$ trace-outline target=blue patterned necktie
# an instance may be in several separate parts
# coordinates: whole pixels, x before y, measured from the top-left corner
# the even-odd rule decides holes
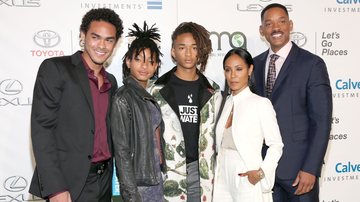
[[[271,54],[273,55],[270,55],[270,59],[268,71],[267,77],[266,88],[266,96],[269,98],[271,95],[272,91],[276,78],[276,73],[275,62],[279,57],[279,56],[275,54]]]

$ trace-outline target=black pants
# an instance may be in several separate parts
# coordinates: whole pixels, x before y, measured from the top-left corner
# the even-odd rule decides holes
[[[104,169],[100,171],[97,169],[93,167],[91,168],[87,178],[86,183],[78,199],[76,199],[76,202],[109,202],[111,201],[112,193],[112,186],[111,188],[112,182],[112,165],[110,161],[108,161]]]

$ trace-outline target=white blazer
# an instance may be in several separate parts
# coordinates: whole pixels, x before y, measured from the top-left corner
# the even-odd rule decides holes
[[[265,178],[260,181],[261,187],[263,193],[270,192],[273,187],[275,178],[275,173],[278,162],[282,154],[283,145],[279,128],[278,126],[275,112],[271,103],[267,98],[261,97],[251,92],[248,86],[235,96],[229,95],[216,128],[216,144],[217,151],[219,151],[226,122],[231,112],[232,106],[234,106],[232,125],[232,133],[234,142],[238,152],[245,164],[245,168],[244,172],[251,170],[257,170],[261,167],[265,174]],[[262,158],[261,152],[264,140],[266,145],[269,146],[264,161]]]

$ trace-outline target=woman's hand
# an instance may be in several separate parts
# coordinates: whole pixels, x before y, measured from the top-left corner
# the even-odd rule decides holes
[[[239,173],[238,175],[242,177],[248,176],[248,179],[250,183],[254,185],[260,181],[264,176],[263,177],[263,172],[261,168],[258,170],[254,170],[248,171],[245,173]]]

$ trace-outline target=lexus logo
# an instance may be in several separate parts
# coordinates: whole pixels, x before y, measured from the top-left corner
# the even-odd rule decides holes
[[[12,79],[8,79],[1,81],[0,86],[0,91],[2,94],[9,95],[16,95],[20,93],[23,89],[23,85],[18,80]]]
[[[42,30],[35,33],[35,34],[33,38],[34,41],[38,46],[46,48],[50,48],[55,46],[59,44],[61,40],[60,36],[56,32],[49,30]]]
[[[26,188],[28,184],[26,179],[24,177],[18,176],[13,176],[8,178],[7,178],[4,183],[4,187],[7,191],[14,192],[18,192],[22,191]]]
[[[306,44],[307,40],[306,36],[303,34],[299,32],[292,32],[290,38],[291,36],[292,41],[300,47],[302,47]]]
[[[40,7],[40,0],[20,0],[22,1],[16,0],[0,0],[0,6],[3,5],[5,5],[11,7]]]

